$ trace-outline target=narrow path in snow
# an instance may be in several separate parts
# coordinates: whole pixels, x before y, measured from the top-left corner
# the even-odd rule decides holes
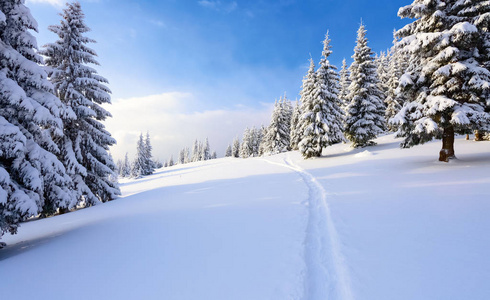
[[[334,224],[332,220],[330,209],[327,200],[327,193],[323,187],[314,176],[292,162],[289,157],[281,163],[265,160],[269,163],[282,166],[290,169],[299,174],[309,190],[308,201],[309,216],[307,225],[305,241],[305,264],[307,269],[305,281],[305,300],[315,300],[336,299],[349,300],[354,299],[350,284],[350,279],[348,269],[341,251],[341,242]]]

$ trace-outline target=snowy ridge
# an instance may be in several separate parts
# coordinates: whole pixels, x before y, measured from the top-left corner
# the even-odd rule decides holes
[[[349,272],[343,255],[341,249],[341,242],[331,216],[331,212],[327,200],[327,193],[314,176],[295,164],[288,157],[284,159],[284,164],[266,160],[269,163],[282,166],[291,169],[300,175],[304,183],[307,185],[309,193],[308,198],[308,206],[309,214],[305,240],[305,264],[307,269],[305,281],[305,292],[304,299],[312,300],[329,299],[335,299],[350,300],[354,298],[351,286]]]

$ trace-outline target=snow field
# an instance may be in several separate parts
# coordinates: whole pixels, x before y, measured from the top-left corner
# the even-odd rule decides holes
[[[321,158],[303,160],[297,151],[263,158],[238,159],[228,158],[188,164],[160,170],[154,175],[122,184],[123,197],[116,201],[61,216],[22,224],[18,235],[4,237],[8,247],[0,252],[0,288],[4,299],[203,299],[294,299],[309,300],[332,299],[490,299],[490,261],[488,255],[490,248],[490,190],[490,143],[467,141],[458,136],[455,146],[457,160],[448,164],[437,162],[440,141],[408,149],[398,149],[399,140],[388,134],[377,139],[378,145],[354,150],[347,144],[338,144],[325,149]]]

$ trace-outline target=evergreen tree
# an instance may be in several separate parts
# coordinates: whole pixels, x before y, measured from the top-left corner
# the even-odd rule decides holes
[[[0,238],[5,232],[16,233],[20,221],[44,211],[49,214],[55,212],[58,208],[69,209],[75,206],[70,189],[73,184],[70,177],[66,175],[66,170],[56,155],[60,153],[55,141],[63,136],[61,117],[74,118],[74,113],[52,94],[53,88],[47,79],[47,74],[39,65],[43,61],[36,51],[36,40],[29,30],[37,31],[36,22],[22,1],[0,1],[0,7]]]
[[[95,59],[96,53],[86,45],[95,41],[83,35],[90,30],[86,25],[84,19],[85,17],[79,2],[67,3],[62,15],[60,25],[49,26],[49,30],[58,35],[59,39],[54,43],[48,44],[41,53],[46,56],[46,63],[48,67],[50,79],[55,88],[55,93],[63,103],[75,113],[76,119],[67,117],[63,118],[64,130],[64,138],[59,141],[59,146],[61,150],[61,157],[69,175],[73,181],[76,200],[88,206],[114,199],[120,194],[117,182],[112,182],[109,177],[114,177],[115,165],[108,152],[110,146],[117,143],[106,130],[101,122],[111,115],[101,105],[110,103],[110,91],[104,84],[108,82],[87,64],[99,65]]]
[[[260,155],[259,153],[260,151],[260,147],[263,137],[263,130],[258,128],[253,127],[251,131],[252,135],[252,156],[256,157]]]
[[[209,144],[208,138],[206,137],[205,141],[202,147],[202,160],[210,160],[211,158],[211,152]]]
[[[236,158],[240,157],[240,142],[238,138],[239,137],[235,137],[235,139],[233,141],[232,152],[232,156]]]
[[[259,156],[264,156],[268,148],[267,142],[265,138],[267,134],[267,126],[266,128],[263,124],[260,129],[261,133],[261,137],[262,137],[259,144],[258,155]]]
[[[293,150],[298,150],[299,148],[299,141],[300,143],[302,137],[299,130],[298,124],[301,116],[301,112],[300,105],[297,100],[294,106],[292,115],[291,119],[290,134],[290,149]]]
[[[142,133],[141,133],[139,138],[137,142],[137,154],[132,166],[131,176],[137,178],[142,177],[140,176],[148,175],[147,172],[147,166],[146,149],[145,144]]]
[[[387,90],[385,102],[386,106],[385,118],[387,122],[388,126],[387,126],[390,131],[397,131],[397,126],[388,121],[397,114],[401,108],[404,101],[403,94],[397,92],[398,87],[400,78],[402,74],[404,66],[405,56],[402,51],[396,49],[398,40],[396,37],[395,32],[394,34],[393,46],[391,52],[391,58],[389,62],[388,74],[389,78],[387,85]]]
[[[267,130],[267,134],[264,136],[266,153],[275,154],[287,151],[289,150],[290,140],[290,134],[292,111],[292,107],[290,101],[286,97],[282,98],[282,96],[275,104],[273,112],[271,118],[271,122]]]
[[[299,145],[299,150],[305,158],[320,156],[324,147],[343,141],[345,139],[342,132],[343,113],[340,107],[341,101],[338,96],[339,92],[339,81],[335,66],[330,64],[328,57],[332,53],[330,44],[330,40],[327,33],[323,42],[324,46],[320,63],[319,68],[315,75],[313,83],[313,88],[308,99],[302,108],[303,116],[302,114],[300,129],[301,127],[303,135]]]
[[[382,100],[386,99],[388,91],[388,83],[390,78],[389,70],[389,66],[390,58],[389,53],[386,53],[382,51],[377,58],[376,60],[375,58],[375,63],[377,68],[378,82],[378,87],[381,92],[382,92],[382,96],[381,98]]]
[[[174,166],[174,162],[173,155],[171,155],[169,160],[168,163],[168,167]]]
[[[200,149],[199,148],[199,143],[197,139],[194,142],[193,146],[193,150],[191,160],[192,162],[196,162],[199,161],[200,154],[199,153]]]
[[[146,161],[145,170],[145,175],[149,175],[154,173],[154,169],[155,169],[152,152],[152,148],[150,140],[150,136],[148,132],[147,131],[145,142],[145,157]]]
[[[213,151],[211,155],[211,159],[217,159],[217,155],[216,151]]]
[[[185,164],[191,162],[190,154],[190,150],[189,147],[185,147],[184,150],[184,162]]]
[[[351,83],[350,76],[350,72],[345,59],[343,59],[342,63],[342,67],[339,74],[340,74],[340,82],[339,98],[341,101],[341,107],[344,112],[345,115],[347,113],[346,109],[351,100],[348,99],[349,91],[349,87]]]
[[[351,84],[349,88],[350,92],[348,97],[351,101],[347,108],[346,127],[346,135],[349,140],[353,142],[353,147],[363,147],[375,144],[372,140],[384,130],[384,117],[385,111],[384,104],[382,99],[383,95],[378,86],[378,80],[372,50],[368,47],[365,28],[362,23],[358,31],[357,44],[355,48],[353,57],[354,61],[350,69],[350,73]]]
[[[230,144],[228,144],[228,145],[225,152],[225,157],[231,157],[232,155],[232,148]]]
[[[417,19],[397,32],[402,39],[399,43],[401,50],[410,53],[410,66],[402,77],[400,93],[406,93],[411,102],[406,102],[398,114],[392,119],[392,123],[399,126],[398,135],[406,138],[401,147],[409,147],[427,142],[435,138],[442,138],[442,147],[439,157],[439,161],[446,161],[455,157],[454,146],[454,133],[464,134],[476,129],[487,129],[490,123],[490,114],[485,111],[489,97],[490,81],[490,71],[484,67],[488,65],[488,57],[485,52],[489,44],[487,26],[490,19],[490,4],[484,1],[426,1],[416,0],[410,5],[403,7],[399,10],[399,17]]]
[[[121,172],[120,173],[121,177],[122,177],[126,178],[131,176],[131,167],[128,156],[128,153],[126,153],[125,156],[125,158],[122,164]]]
[[[180,164],[184,164],[185,162],[185,149],[181,149],[179,152],[179,155],[177,163]]]
[[[252,156],[253,150],[253,142],[252,142],[250,129],[247,127],[244,131],[240,148],[239,155],[242,158],[247,158],[251,156]]]

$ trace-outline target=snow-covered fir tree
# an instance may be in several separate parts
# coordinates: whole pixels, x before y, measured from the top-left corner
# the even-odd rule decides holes
[[[300,146],[298,146],[302,136],[301,136],[298,125],[299,125],[299,120],[301,116],[300,102],[296,101],[293,108],[293,111],[291,119],[290,132],[290,149],[293,150],[298,150]]]
[[[267,127],[263,125],[262,125],[260,129],[261,140],[260,141],[258,151],[258,156],[263,156],[266,152],[267,147],[269,147],[266,144],[265,137],[267,134]]]
[[[349,88],[350,92],[348,96],[350,102],[347,108],[346,125],[345,132],[348,139],[353,142],[353,147],[363,147],[375,144],[373,140],[379,134],[383,132],[385,125],[385,111],[382,92],[379,90],[377,74],[372,51],[367,45],[368,41],[366,37],[365,25],[361,24],[358,32],[356,45],[353,57],[354,60],[350,68],[350,73],[351,84]]]
[[[389,69],[389,63],[391,58],[389,53],[382,51],[381,51],[379,55],[375,58],[375,63],[377,68],[378,82],[378,86],[383,95],[382,95],[381,99],[383,100],[386,99],[388,90],[388,83],[390,78]]]
[[[299,143],[299,149],[304,158],[317,157],[321,155],[323,148],[328,146],[345,140],[342,132],[343,126],[343,112],[341,108],[341,101],[338,96],[339,92],[339,79],[336,71],[336,67],[330,64],[328,58],[332,52],[328,32],[323,43],[324,45],[321,62],[315,75],[310,74],[313,64],[311,64],[309,72],[303,85],[313,82],[312,90],[305,99],[301,108],[302,114],[299,125],[302,135],[301,141]],[[308,76],[315,76],[309,80]]]
[[[213,151],[211,155],[211,159],[217,159],[217,155],[216,151]]]
[[[145,156],[146,154],[145,143],[143,138],[143,134],[141,133],[139,138],[137,142],[137,151],[136,156],[133,162],[131,170],[131,176],[137,178],[149,174],[146,174],[147,170],[146,169],[147,164],[147,160]]]
[[[239,156],[242,158],[247,158],[253,155],[253,146],[252,135],[250,129],[247,127],[244,131],[242,138],[242,142],[240,147]]]
[[[340,86],[339,95],[338,94],[340,101],[341,99],[341,107],[344,112],[345,115],[346,113],[346,109],[351,100],[348,99],[349,91],[349,87],[351,83],[350,77],[350,73],[349,68],[345,59],[343,59],[341,69],[339,73],[340,77],[340,81],[339,82]]]
[[[60,153],[55,141],[63,136],[61,117],[75,118],[75,114],[53,95],[53,88],[47,79],[47,74],[39,65],[43,61],[36,51],[36,40],[29,30],[37,31],[37,24],[23,1],[0,1],[0,8],[0,237],[6,232],[16,233],[19,222],[39,213],[50,214],[59,209],[70,209],[76,205],[70,190],[73,184],[62,163],[57,157]]]
[[[238,137],[235,137],[234,141],[233,139],[232,152],[232,157],[238,158],[239,156],[240,158],[240,142]]]
[[[231,157],[232,155],[232,148],[230,144],[229,143],[225,151],[225,157]]]
[[[110,96],[110,91],[104,84],[108,82],[87,64],[98,65],[95,51],[86,45],[95,41],[83,35],[90,30],[86,25],[84,20],[85,16],[78,1],[68,4],[61,15],[62,19],[59,25],[50,26],[49,30],[57,34],[59,38],[56,42],[47,44],[41,53],[45,56],[50,79],[55,88],[55,93],[63,103],[75,112],[76,118],[63,117],[64,129],[64,138],[59,140],[59,146],[62,152],[60,156],[67,170],[67,174],[72,178],[74,185],[75,197],[78,203],[82,202],[87,206],[114,199],[120,194],[117,182],[113,182],[108,178],[115,175],[115,165],[108,153],[109,147],[117,143],[101,122],[112,116],[101,105],[111,103]]]
[[[154,172],[155,167],[153,159],[152,149],[149,132],[147,132],[145,140],[145,149],[146,167],[145,165],[147,175],[153,174]]]
[[[179,164],[185,164],[185,149],[181,149],[179,152],[179,154],[177,162]]]
[[[128,153],[126,153],[125,156],[124,160],[123,160],[120,173],[121,177],[122,177],[126,178],[131,176],[131,165],[129,160]]]
[[[398,93],[397,90],[399,85],[399,81],[404,69],[406,69],[406,55],[401,51],[396,49],[396,47],[398,40],[394,32],[393,46],[390,52],[391,57],[389,62],[388,71],[388,76],[387,91],[385,101],[386,108],[385,115],[385,119],[387,122],[387,128],[391,131],[397,131],[397,126],[388,121],[397,114],[401,108],[404,102],[404,93]]]
[[[200,156],[201,160],[210,160],[211,158],[211,152],[209,142],[207,136],[203,144],[202,145],[201,150],[201,154]]]
[[[263,138],[265,145],[264,143],[265,152],[269,154],[275,154],[287,151],[289,150],[290,142],[290,132],[292,113],[292,106],[290,100],[285,96],[275,102],[273,113],[272,113],[270,125],[268,126],[267,133]]]
[[[194,162],[195,162],[199,161],[200,155],[199,151],[200,151],[199,147],[199,143],[197,139],[196,139],[193,144],[191,161]]]
[[[252,156],[256,157],[260,156],[259,151],[260,153],[260,146],[262,142],[263,136],[263,132],[262,128],[255,128],[255,126],[254,126],[251,131],[252,137]]]
[[[454,133],[468,133],[476,129],[489,129],[490,115],[486,110],[488,104],[490,85],[490,72],[486,67],[489,59],[484,53],[490,44],[486,33],[490,18],[489,3],[485,1],[452,1],[432,0],[428,1],[416,0],[411,4],[400,8],[398,15],[403,18],[411,18],[416,20],[397,32],[398,36],[402,38],[399,44],[400,50],[411,54],[409,67],[400,80],[400,93],[405,93],[410,101],[406,103],[397,115],[392,119],[392,123],[399,126],[398,135],[406,138],[401,147],[409,147],[427,142],[435,138],[442,138],[442,148],[439,155],[439,161],[446,161],[455,157],[454,144]]]
[[[174,162],[173,155],[171,155],[167,165],[169,167],[174,166]]]

